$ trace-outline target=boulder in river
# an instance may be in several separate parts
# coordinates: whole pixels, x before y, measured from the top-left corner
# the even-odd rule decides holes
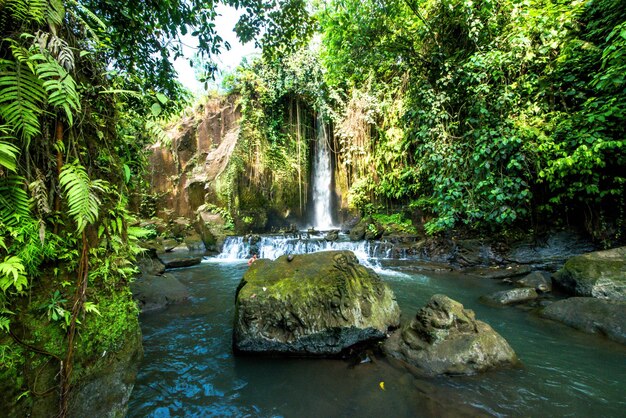
[[[515,283],[517,286],[531,288],[541,292],[550,292],[552,288],[551,276],[550,273],[542,271],[535,271],[530,273],[524,277],[516,281]]]
[[[308,356],[335,356],[357,344],[386,338],[388,329],[399,326],[400,311],[392,291],[373,271],[361,265],[351,251],[329,251],[293,256],[291,262],[286,255],[274,261],[263,259],[255,261],[244,275],[237,291],[233,342],[236,352],[278,353]]]
[[[593,252],[570,258],[565,264],[562,269],[553,276],[554,284],[568,293],[577,296],[595,297],[605,299],[626,301],[626,246],[609,250]]]
[[[156,276],[145,275],[135,280],[131,285],[132,294],[142,312],[146,312],[165,308],[168,305],[185,301],[190,296],[187,288],[175,278],[165,273],[164,275]]]
[[[475,319],[474,311],[464,308],[462,304],[440,294],[432,297],[425,307],[420,309],[415,317],[399,331],[394,333],[385,343],[384,350],[388,355],[416,367],[421,374],[429,376],[448,374],[455,375],[459,374],[466,375],[484,371],[496,367],[513,365],[518,362],[516,354],[503,337],[502,337],[487,324]]]
[[[532,288],[518,288],[501,291],[499,291],[483,297],[482,300],[488,303],[492,304],[501,305],[505,305],[521,303],[529,301],[537,298],[538,296],[537,292]]]
[[[166,269],[178,268],[187,267],[193,266],[201,263],[203,257],[197,257],[187,257],[165,258],[160,259],[164,264]]]
[[[546,318],[558,321],[577,329],[589,333],[594,333],[604,335],[610,339],[626,345],[626,301],[611,301],[589,297],[573,297],[568,299],[558,301],[551,304],[542,311],[541,315]]]

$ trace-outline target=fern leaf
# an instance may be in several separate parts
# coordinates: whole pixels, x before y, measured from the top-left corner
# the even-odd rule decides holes
[[[48,194],[44,179],[39,170],[37,174],[37,179],[28,185],[33,200],[38,211],[40,216],[52,213],[48,202]]]
[[[15,175],[11,175],[0,179],[0,223],[10,226],[17,226],[21,220],[30,217],[30,200],[25,189],[25,178]]]
[[[0,165],[10,171],[16,172],[17,164],[17,156],[19,153],[19,149],[11,143],[5,142],[0,140]]]
[[[13,132],[21,134],[22,139],[29,143],[34,136],[40,133],[40,126],[39,117],[42,112],[42,105],[45,99],[45,93],[42,83],[28,67],[22,64],[6,60],[0,60],[0,116]]]
[[[0,262],[0,289],[6,293],[9,288],[14,287],[16,291],[21,292],[22,290],[28,283],[25,273],[25,268],[20,258],[15,256],[9,256],[2,262]]]
[[[27,24],[32,23],[42,24],[45,20],[47,5],[47,0],[6,0],[2,11],[12,16],[14,20]]]
[[[74,218],[77,225],[77,231],[80,232],[89,224],[93,223],[97,220],[99,211],[100,201],[94,190],[103,190],[102,186],[103,182],[98,180],[94,182],[91,181],[84,167],[77,162],[64,165],[59,178],[60,184],[65,194],[69,209],[69,215]]]
[[[54,107],[59,108],[64,110],[70,125],[73,125],[73,112],[80,109],[80,98],[76,90],[76,84],[72,76],[52,57],[48,57],[46,61],[38,63],[36,67],[36,72],[39,79],[43,81],[43,87],[48,95],[48,103]],[[33,60],[41,59],[42,55],[30,57]]]
[[[51,55],[68,73],[74,70],[74,55],[72,50],[66,41],[56,36],[55,34],[42,31],[38,31],[35,36],[35,42],[38,46],[42,55]]]

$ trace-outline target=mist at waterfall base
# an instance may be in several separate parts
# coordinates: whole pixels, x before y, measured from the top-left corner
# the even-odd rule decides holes
[[[210,416],[225,417],[388,417],[531,416],[621,417],[626,409],[623,387],[626,378],[626,351],[622,346],[599,337],[581,333],[559,324],[540,319],[520,309],[488,307],[478,302],[479,296],[503,289],[497,281],[473,278],[459,274],[421,274],[405,269],[403,274],[387,274],[390,270],[381,268],[380,276],[390,284],[407,321],[433,294],[443,293],[462,303],[506,338],[524,363],[522,368],[501,370],[468,377],[454,376],[429,379],[417,378],[404,368],[382,358],[363,364],[342,360],[320,359],[275,358],[261,356],[234,356],[232,350],[232,327],[235,291],[247,267],[244,259],[223,257],[191,268],[174,270],[170,273],[188,287],[191,295],[188,303],[171,306],[166,310],[141,316],[145,355],[130,402],[128,417]],[[411,261],[398,262],[410,268]],[[384,266],[392,261],[376,260]]]

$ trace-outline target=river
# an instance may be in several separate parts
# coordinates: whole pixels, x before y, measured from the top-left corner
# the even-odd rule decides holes
[[[369,417],[516,416],[624,417],[626,409],[626,348],[597,336],[584,334],[559,324],[541,319],[521,308],[496,308],[481,304],[478,297],[503,288],[495,280],[472,278],[458,274],[416,273],[406,269],[411,264],[378,270],[395,292],[404,318],[411,317],[434,293],[444,293],[475,311],[478,319],[487,322],[507,339],[523,363],[522,368],[501,370],[468,377],[416,378],[405,369],[380,358],[365,364],[341,360],[278,358],[255,356],[234,357],[231,348],[235,290],[247,266],[245,262],[212,259],[200,265],[170,272],[190,289],[191,297],[188,303],[172,306],[163,311],[142,315],[141,322],[145,355],[130,402],[128,417],[165,417],[174,416],[197,417]]]

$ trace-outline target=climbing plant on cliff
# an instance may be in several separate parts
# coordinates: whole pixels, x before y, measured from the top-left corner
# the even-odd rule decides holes
[[[623,218],[625,144],[623,122],[625,101],[623,84],[624,3],[612,0],[585,2],[553,1],[545,2],[445,0],[427,1],[346,1],[325,3],[319,13],[324,39],[328,83],[343,89],[345,97],[368,94],[380,108],[385,103],[398,103],[378,112],[377,120],[371,122],[370,166],[376,169],[363,176],[377,199],[392,198],[411,203],[433,215],[426,230],[434,232],[465,224],[474,227],[503,228],[524,220],[544,224],[569,213],[572,218],[583,212],[589,232],[611,231],[601,228],[601,220]],[[386,119],[400,109],[402,117],[390,133]],[[386,149],[405,158],[389,158]],[[395,99],[386,99],[375,92],[383,91]]]

